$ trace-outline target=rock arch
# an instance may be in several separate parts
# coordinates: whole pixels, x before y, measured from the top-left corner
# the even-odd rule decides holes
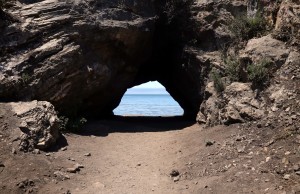
[[[2,65],[0,75],[0,101],[8,101],[45,100],[54,104],[57,110],[64,114],[71,115],[79,112],[91,116],[101,116],[110,115],[115,107],[117,107],[127,88],[146,82],[156,80],[163,84],[171,95],[181,106],[188,117],[195,118],[202,100],[204,80],[203,75],[206,71],[205,65],[201,66],[195,56],[185,50],[186,37],[191,33],[188,6],[185,1],[178,1],[176,5],[170,3],[171,1],[153,1],[144,0],[134,1],[128,0],[122,1],[112,0],[96,1],[69,1],[43,0],[17,6],[9,10],[9,14],[18,20],[15,24],[1,28],[1,32],[6,38],[1,41],[1,48],[2,52],[0,59]],[[165,6],[172,6],[164,10]]]

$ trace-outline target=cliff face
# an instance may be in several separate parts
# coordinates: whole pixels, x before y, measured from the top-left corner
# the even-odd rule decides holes
[[[8,10],[10,14],[19,21],[1,29],[2,38],[1,49],[7,53],[1,55],[0,94],[2,100],[30,100],[34,99],[51,101],[60,111],[74,112],[79,110],[104,114],[110,113],[113,108],[117,106],[120,99],[127,88],[132,83],[141,64],[148,58],[151,47],[155,18],[154,6],[149,1],[100,1],[62,1],[49,0],[22,4]]]
[[[206,0],[190,1],[149,1],[145,0],[105,1],[88,0],[70,1],[46,0],[42,1],[21,1],[6,10],[5,18],[10,21],[1,24],[1,42],[0,101],[19,101],[42,100],[49,101],[62,113],[69,115],[78,112],[94,116],[109,115],[119,103],[127,88],[149,81],[156,80],[162,83],[173,97],[182,106],[186,115],[194,119],[198,113],[197,120],[208,125],[260,119],[269,108],[264,104],[270,105],[268,100],[262,97],[263,92],[272,86],[274,73],[279,72],[284,65],[289,63],[288,67],[297,66],[294,57],[299,55],[299,6],[294,0],[280,2],[229,0],[215,1]],[[268,70],[269,84],[259,90],[253,86],[248,70],[250,64],[254,64],[266,58],[274,64]],[[242,16],[254,17],[257,12],[264,18],[267,31],[260,32],[262,25],[249,31],[248,26],[233,26],[231,21]],[[233,58],[239,62],[239,72],[242,78],[230,80],[228,72],[228,58]],[[215,70],[220,72],[224,93],[217,92],[211,74]],[[248,98],[240,98],[235,95],[243,90],[244,94]],[[256,24],[256,19],[249,23],[251,29]],[[256,101],[249,105],[248,101],[254,98]],[[241,106],[231,106],[232,102]],[[288,58],[295,62],[287,62]],[[240,90],[233,86],[240,86]],[[259,112],[258,116],[252,112]],[[234,32],[241,33],[237,36]]]
[[[202,97],[203,85],[203,80],[200,74],[203,67],[189,65],[184,57],[184,50],[187,35],[191,34],[191,20],[190,2],[180,1],[65,1],[46,0],[44,1],[24,1],[5,11],[14,19],[1,29],[2,36],[1,45],[0,101],[16,101],[45,100],[53,103],[60,112],[70,115],[79,111],[85,114],[96,116],[111,114],[112,110],[118,105],[127,88],[152,80],[160,81],[185,110],[185,114],[194,118],[198,111]]]

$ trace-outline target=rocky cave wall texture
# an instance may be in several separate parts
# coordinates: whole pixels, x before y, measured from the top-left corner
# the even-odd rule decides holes
[[[213,94],[208,87],[211,86],[211,70],[226,71],[224,56],[234,53],[238,56],[240,51],[246,55],[239,57],[245,61],[256,61],[243,51],[248,40],[238,39],[231,33],[229,21],[235,18],[255,12],[257,7],[266,19],[271,30],[276,29],[280,32],[276,41],[273,37],[262,39],[263,42],[279,45],[297,35],[297,28],[293,29],[283,27],[288,16],[280,13],[285,10],[284,6],[295,8],[294,13],[288,21],[292,28],[298,25],[297,16],[297,2],[291,1],[278,1],[274,3],[265,1],[227,0],[214,1],[210,0],[165,0],[161,1],[137,0],[24,0],[13,2],[13,6],[0,10],[0,31],[1,35],[0,46],[0,101],[26,101],[39,100],[51,102],[59,112],[65,115],[74,115],[78,113],[91,116],[103,116],[112,114],[112,110],[117,107],[127,88],[149,81],[157,80],[165,86],[168,91],[184,110],[186,116],[195,119],[197,114],[198,121],[209,123],[218,123],[220,119],[220,107],[212,108],[212,104],[209,99]],[[275,57],[272,61],[281,60],[279,66],[287,59],[289,52],[284,52],[280,59]],[[264,33],[256,33],[260,38]],[[251,5],[257,5],[253,10]],[[221,96],[216,93],[216,99]]]
[[[151,1],[145,0],[105,1],[70,1],[46,0],[42,1],[25,1],[19,2],[5,11],[10,20],[7,24],[1,27],[1,61],[0,84],[0,101],[19,101],[42,100],[48,101],[55,105],[56,109],[64,114],[71,115],[78,112],[92,116],[101,116],[111,114],[113,109],[118,105],[127,88],[152,80],[157,80],[163,84],[174,98],[178,101],[185,111],[185,115],[196,117],[201,101],[202,80],[200,75],[201,67],[190,67],[183,59],[183,51],[185,44],[187,33],[191,33],[188,27],[190,23],[190,2],[180,1]]]

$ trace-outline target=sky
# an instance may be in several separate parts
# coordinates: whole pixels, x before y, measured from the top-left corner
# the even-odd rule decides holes
[[[127,90],[126,94],[168,94],[164,86],[162,86],[159,82],[155,81],[151,81],[153,82],[148,82],[134,87]]]
[[[137,89],[141,88],[145,89],[146,88],[156,88],[154,89],[159,88],[164,88],[164,86],[162,86],[159,82],[155,81],[151,81],[134,87],[131,89],[135,89],[139,88]]]

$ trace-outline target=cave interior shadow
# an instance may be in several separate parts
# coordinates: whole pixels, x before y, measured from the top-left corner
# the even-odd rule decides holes
[[[163,117],[157,116],[153,117],[145,116],[113,116],[112,118],[100,120],[89,120],[85,127],[81,131],[75,134],[85,136],[98,136],[103,137],[107,136],[112,133],[133,133],[154,132],[158,132],[169,131],[180,130],[184,128],[189,127],[195,124],[195,121],[187,119],[183,116],[177,116]]]

